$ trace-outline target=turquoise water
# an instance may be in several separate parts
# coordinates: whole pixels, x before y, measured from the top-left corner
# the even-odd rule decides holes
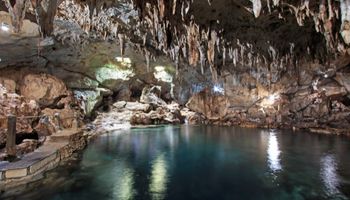
[[[312,200],[335,199],[350,199],[350,139],[345,137],[319,135],[299,132],[295,133],[287,131],[248,129],[225,127],[203,126],[187,126],[171,126],[143,129],[134,129],[101,136],[92,142],[79,158],[46,174],[46,178],[31,185],[31,190],[21,195],[21,199],[51,199],[56,200],[101,199],[213,199],[266,200],[295,200],[308,199]]]

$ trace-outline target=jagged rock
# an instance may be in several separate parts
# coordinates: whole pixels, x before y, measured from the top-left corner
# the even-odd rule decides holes
[[[229,105],[229,101],[227,97],[222,95],[216,94],[211,94],[209,90],[207,89],[206,89],[192,96],[189,101],[186,105],[187,107],[196,112],[198,112],[202,114],[211,120],[216,120],[221,118],[225,116],[227,112]]]
[[[35,128],[34,128],[38,134],[38,136],[42,137],[49,136],[53,134],[59,130],[57,126],[54,122],[54,119],[53,119],[48,116],[45,116],[40,118],[39,122]]]
[[[166,102],[160,98],[161,92],[161,87],[159,86],[146,86],[142,91],[141,97],[140,98],[140,102],[143,103],[157,105],[159,106],[166,105]]]
[[[70,94],[67,88],[64,83],[64,82],[53,76],[46,74],[27,74],[24,78],[20,86],[20,93],[26,98],[37,101],[41,106],[46,107],[50,105],[56,104],[60,99],[69,95]]]
[[[10,93],[15,93],[16,91],[16,87],[17,85],[15,81],[14,80],[2,77],[0,77],[0,84],[2,84],[2,86],[6,88],[6,90]]]
[[[152,107],[148,104],[146,104],[135,102],[127,102],[126,106],[125,104],[125,109],[128,110],[132,111],[136,111],[149,112],[151,108]]]
[[[205,118],[200,114],[192,111],[187,108],[185,108],[181,110],[181,117],[182,115],[185,119],[185,123],[192,125],[204,124],[205,122]]]
[[[349,94],[350,92],[350,73],[337,73],[335,79],[336,81],[346,89]]]
[[[26,139],[22,141],[22,143],[16,146],[16,150],[17,156],[21,156],[21,155],[29,153],[34,151],[38,146],[38,140],[30,139]]]
[[[167,107],[159,107],[155,110],[148,113],[140,112],[141,111],[134,112],[129,122],[133,125],[144,125],[165,124],[178,124],[183,122],[183,118],[181,114],[179,107],[178,109],[174,104]]]
[[[131,91],[129,88],[122,88],[122,89],[118,91],[118,94],[116,98],[119,101],[130,101],[131,99],[132,92]]]
[[[74,95],[76,98],[80,103],[79,103],[84,113],[88,116],[90,116],[95,109],[99,106],[100,106],[104,97],[109,96],[113,93],[113,92],[107,89],[101,88],[97,88],[94,90],[84,90],[82,91],[78,90],[74,91]]]
[[[0,144],[4,144],[6,140],[7,122],[7,116],[11,114],[17,116],[17,122],[16,127],[17,133],[30,133],[34,130],[32,128],[32,124],[36,119],[39,114],[40,110],[38,104],[32,100],[28,100],[22,96],[18,95],[14,93],[9,93],[0,83]],[[32,116],[32,118],[22,118],[22,117]]]

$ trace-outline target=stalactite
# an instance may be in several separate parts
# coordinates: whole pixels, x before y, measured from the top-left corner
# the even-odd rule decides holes
[[[36,13],[38,22],[40,26],[40,29],[42,36],[46,37],[51,35],[53,31],[53,21],[56,14],[57,9],[59,5],[59,4],[63,2],[63,0],[36,0],[34,5]]]
[[[165,6],[166,8],[165,4],[165,0],[158,0],[158,6],[160,19],[162,19],[163,20],[165,16]]]
[[[253,6],[253,12],[255,17],[257,18],[261,15],[260,14],[262,7],[261,0],[252,0]]]
[[[214,82],[217,82],[218,78],[217,77],[217,72],[215,66],[215,51],[217,39],[217,32],[214,30],[213,29],[210,33],[210,40],[208,42],[208,48],[207,52],[208,56],[208,61],[210,66],[210,70],[212,75],[212,78]]]
[[[146,61],[147,72],[150,72],[150,59],[151,53],[146,49],[145,48],[144,53]]]
[[[199,27],[193,22],[191,22],[191,23],[187,30],[187,38],[189,50],[189,55],[188,60],[189,58],[189,64],[193,66],[197,65],[199,58],[199,53],[197,47],[197,43],[199,39]]]
[[[227,50],[225,45],[223,44],[222,58],[223,60],[223,66],[226,66],[226,50]]]
[[[180,55],[179,50],[180,52],[180,48],[177,44],[174,48],[175,59],[176,69],[176,74],[177,76],[179,72],[179,68],[180,62],[179,64],[180,60]]]
[[[177,4],[177,0],[173,0],[172,9],[172,14],[175,15],[176,13]]]
[[[13,24],[14,29],[13,29],[15,33],[19,33],[20,32],[23,25],[23,21],[25,17],[26,12],[30,4],[30,1],[28,0],[16,0],[16,1],[13,7],[12,6],[9,0],[4,0],[5,4],[11,16],[12,26]]]
[[[119,33],[118,36],[120,47],[121,56],[123,59],[125,52],[125,35],[121,33]]]
[[[341,30],[341,34],[346,44],[350,44],[350,8],[350,0],[341,0],[340,2],[341,14],[341,18],[342,26],[341,24],[342,29]]]

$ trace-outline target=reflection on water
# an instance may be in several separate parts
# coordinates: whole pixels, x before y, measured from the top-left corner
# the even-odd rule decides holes
[[[327,154],[321,158],[321,176],[322,180],[324,183],[328,193],[331,195],[338,194],[340,193],[338,189],[340,181],[338,176],[337,173],[337,164],[335,156],[331,154]]]
[[[166,161],[164,157],[164,154],[160,154],[155,160],[152,166],[151,177],[149,190],[152,197],[152,199],[164,199],[166,190],[167,188],[167,166]]]
[[[115,176],[116,182],[113,192],[115,199],[133,199],[134,195],[134,191],[133,187],[134,185],[133,174],[133,170],[129,168],[124,166],[122,173]],[[120,167],[122,166],[117,166]]]
[[[207,126],[187,126],[170,126],[142,129],[132,129],[96,138],[86,149],[74,168],[69,169],[66,165],[58,168],[47,174],[45,179],[30,185],[31,189],[23,196],[9,199],[22,199],[39,200],[43,199],[64,200],[84,200],[88,199],[109,200],[140,199],[144,200],[163,199],[177,200],[194,199],[285,200],[342,200],[350,199],[350,142],[348,138],[322,136],[304,133],[294,134],[287,131],[273,131],[227,127]],[[0,199],[5,199],[4,195],[0,193]]]
[[[282,168],[280,161],[280,156],[281,152],[279,149],[278,140],[275,132],[273,131],[272,130],[269,134],[268,143],[268,149],[267,151],[268,155],[268,159],[269,167],[274,174],[276,172],[283,169]]]

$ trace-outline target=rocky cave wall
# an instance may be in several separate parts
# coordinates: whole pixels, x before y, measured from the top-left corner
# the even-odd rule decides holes
[[[169,66],[173,71],[173,82],[175,86],[171,90],[171,84],[166,84],[165,88],[169,101],[173,99],[197,112],[202,113],[212,123],[235,125],[256,126],[314,128],[340,128],[342,133],[350,126],[349,121],[350,90],[349,83],[349,37],[349,2],[345,0],[337,1],[277,1],[210,0],[206,1],[191,0],[151,0],[113,1],[109,0],[97,1],[92,0],[80,1],[67,0],[63,1],[53,1],[45,0],[38,4],[32,3],[28,8],[20,36],[27,32],[24,24],[33,23],[38,25],[40,32],[34,33],[32,38],[20,39],[11,37],[2,41],[0,51],[0,68],[8,70],[14,67],[33,69],[52,73],[65,81],[69,87],[87,96],[100,98],[101,91],[108,96],[112,93],[132,93],[148,84],[162,84],[157,81],[143,81],[151,78],[156,66]],[[116,56],[131,58],[137,75],[127,81],[109,80],[100,80],[95,72],[109,64],[121,65],[114,60]],[[2,2],[0,8],[10,14],[6,24],[12,23],[16,27],[9,6]],[[54,19],[41,23],[44,15],[37,6],[45,7],[47,15],[56,14]],[[47,39],[38,36],[53,36]],[[143,84],[136,86],[140,79]]]

